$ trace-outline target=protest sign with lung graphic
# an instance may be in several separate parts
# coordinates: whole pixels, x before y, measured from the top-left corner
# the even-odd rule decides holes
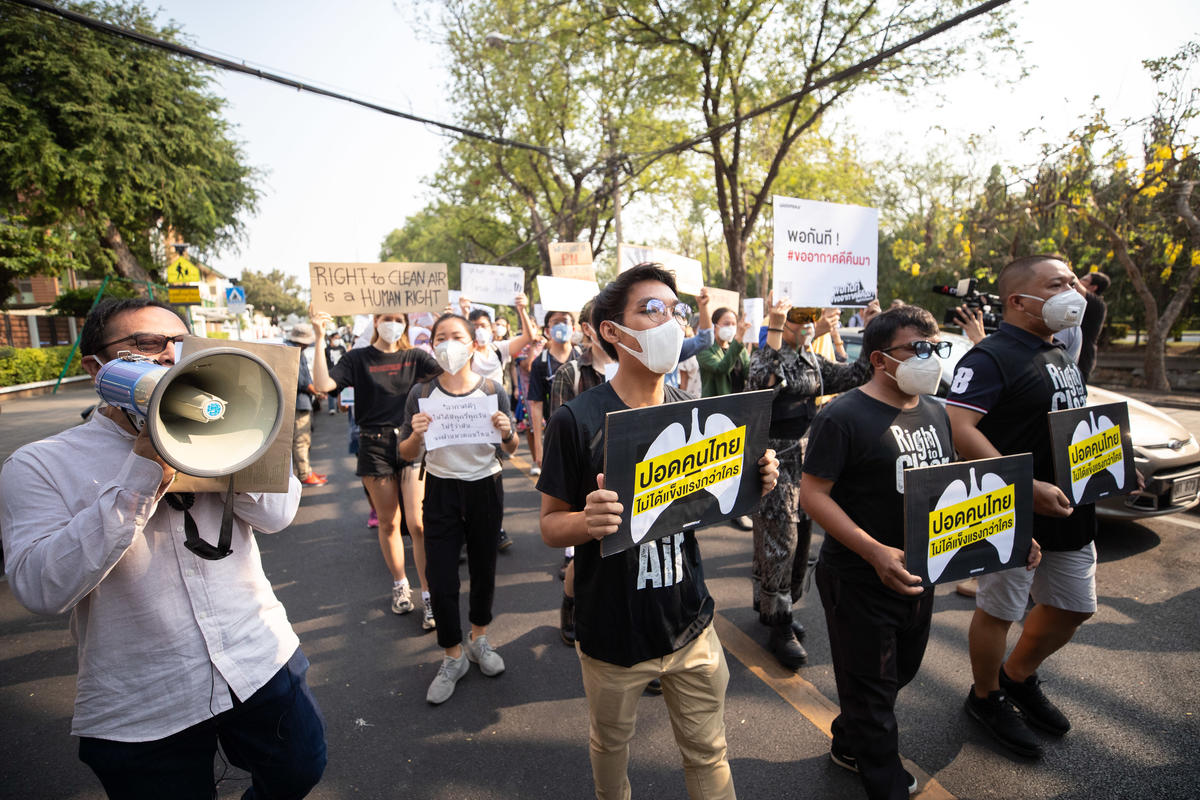
[[[1055,483],[1067,496],[1073,506],[1090,503],[1105,497],[1130,494],[1138,489],[1127,403],[1121,402],[1051,412],[1048,416],[1055,469]]]

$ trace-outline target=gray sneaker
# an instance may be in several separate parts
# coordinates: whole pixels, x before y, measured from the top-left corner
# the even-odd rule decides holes
[[[441,704],[450,698],[454,692],[457,681],[466,674],[469,669],[469,662],[465,653],[456,659],[445,655],[439,669],[427,692],[427,702],[431,704]]]
[[[394,614],[406,614],[412,612],[414,607],[411,597],[412,594],[410,585],[405,584],[400,586],[393,586],[392,594],[391,609]]]
[[[505,669],[504,661],[498,653],[492,649],[485,635],[481,635],[464,644],[466,654],[470,661],[478,664],[482,673],[486,676],[492,677],[501,674]]]
[[[426,631],[432,630],[436,628],[436,622],[434,618],[431,601],[428,597],[423,600],[423,611],[422,628]]]

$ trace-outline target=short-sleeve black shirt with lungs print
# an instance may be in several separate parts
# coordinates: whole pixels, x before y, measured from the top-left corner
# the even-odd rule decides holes
[[[977,427],[1003,456],[1027,452],[1033,455],[1035,480],[1054,482],[1054,468],[1047,414],[1052,411],[1084,407],[1087,401],[1087,389],[1081,371],[1062,348],[1008,323],[1001,323],[999,330],[985,338],[962,358],[957,367],[946,403],[983,414]],[[1058,551],[1077,550],[1088,544],[1095,535],[1094,504],[1077,506],[1070,516],[1063,518],[1034,515],[1033,533],[1043,550]]]

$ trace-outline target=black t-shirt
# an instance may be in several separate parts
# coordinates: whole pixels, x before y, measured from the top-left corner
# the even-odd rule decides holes
[[[353,386],[355,398],[355,419],[360,427],[399,427],[403,424],[406,399],[413,384],[440,374],[441,370],[433,356],[417,347],[386,354],[373,346],[355,348],[344,355],[330,372],[330,378],[336,383],[338,392],[348,386]]]
[[[834,399],[812,423],[803,472],[832,481],[831,497],[857,525],[879,542],[892,547],[904,549],[904,469],[947,463],[954,459],[952,434],[946,411],[938,401],[922,395],[913,409],[900,409],[876,399],[857,388]],[[870,564],[831,535],[826,535],[821,550],[821,560],[851,581],[878,582],[878,575]]]
[[[648,659],[663,657],[690,643],[710,624],[715,606],[704,581],[702,562],[694,534],[688,530],[602,558],[600,541],[590,541],[575,548],[576,637],[582,651],[592,658],[627,667]],[[572,511],[583,511],[587,495],[597,489],[596,475],[603,471],[605,416],[608,412],[628,409],[608,383],[584,392],[555,411],[549,422],[542,472],[537,485],[538,491],[568,503]],[[669,385],[665,390],[667,403],[691,399]]]
[[[1061,346],[1049,343],[1009,323],[1001,323],[999,330],[987,337],[966,354],[958,364],[946,402],[983,414],[977,427],[1000,453],[1007,455],[1029,452],[1034,456],[1034,479],[1054,482],[1054,467],[1047,415],[1051,411],[1086,406],[1087,389],[1081,372]],[[1059,518],[1034,515],[1033,533],[1043,550],[1063,551],[1080,549],[1094,539],[1095,527],[1094,504],[1079,505],[1069,517]]]
[[[530,383],[527,397],[528,401],[549,404],[552,378],[558,369],[565,361],[559,362],[546,347],[530,367]],[[579,351],[573,347],[566,361],[575,360],[579,357]],[[548,414],[548,406],[544,406],[543,412]]]

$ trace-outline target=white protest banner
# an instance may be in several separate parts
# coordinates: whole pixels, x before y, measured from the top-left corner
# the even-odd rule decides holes
[[[501,442],[501,435],[492,423],[491,419],[498,409],[497,398],[494,394],[471,397],[440,397],[418,398],[419,410],[432,418],[424,438],[425,448],[430,451],[450,445],[467,444],[495,444]]]
[[[557,266],[591,265],[593,261],[591,246],[586,242],[558,242],[548,244],[549,261],[552,269]]]
[[[764,303],[763,298],[745,298],[743,302],[743,313],[750,322],[750,326],[742,340],[744,344],[757,344],[759,340],[759,333],[764,321]]]
[[[739,293],[728,290],[710,287],[706,287],[709,299],[709,311],[715,313],[717,309],[726,308],[733,311],[736,316],[739,310]]]
[[[448,295],[449,297],[448,302],[453,313],[457,314],[461,313],[460,301],[465,293],[458,290],[449,290]],[[470,304],[469,311],[484,310],[493,321],[497,318],[493,307],[474,302],[470,295],[467,295]]]
[[[379,263],[356,263],[310,262],[311,303],[314,309],[327,312],[334,316],[367,313],[392,313],[430,311],[440,314],[448,299],[447,268],[445,264],[389,262]]]
[[[535,303],[534,308],[533,317],[535,322],[539,327],[544,326],[545,322],[546,309],[544,307],[541,303]]]
[[[774,265],[773,288],[776,299],[787,296],[795,307],[841,307],[864,306],[877,295],[878,209],[774,196]]]
[[[546,276],[537,276],[537,284],[542,306],[548,312],[560,311],[569,312],[577,316],[584,305],[598,294],[600,288],[596,282]]]
[[[637,245],[618,244],[618,273],[623,272],[639,264],[649,262],[659,263],[675,274],[676,285],[679,292],[694,295],[700,292],[704,284],[702,267],[699,261],[663,249]]]
[[[473,301],[509,306],[513,306],[515,296],[524,292],[524,272],[523,268],[469,263],[463,262],[461,266],[461,292]]]

